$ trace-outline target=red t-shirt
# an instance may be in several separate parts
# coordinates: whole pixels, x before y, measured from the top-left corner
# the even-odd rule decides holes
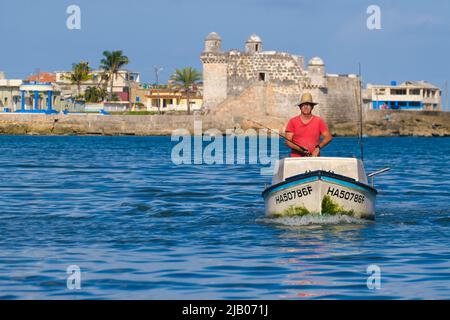
[[[289,120],[285,131],[294,133],[293,142],[308,149],[312,153],[314,150],[316,145],[320,144],[320,137],[324,132],[328,131],[328,128],[324,121],[319,117],[313,115],[309,122],[306,124],[304,124],[299,115]],[[297,150],[292,150],[291,157],[300,157],[302,156]]]

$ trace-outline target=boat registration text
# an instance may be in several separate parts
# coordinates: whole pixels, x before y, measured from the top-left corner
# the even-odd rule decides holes
[[[343,190],[336,188],[329,187],[327,193],[327,195],[334,197],[336,197],[350,201],[353,201],[357,203],[364,203],[364,195]]]
[[[305,197],[311,194],[312,192],[312,186],[305,186],[305,187],[298,189],[290,191],[288,191],[278,195],[275,199],[277,204],[288,201],[293,200],[297,198]]]

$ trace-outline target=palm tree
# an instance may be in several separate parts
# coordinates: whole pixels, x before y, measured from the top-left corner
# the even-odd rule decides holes
[[[67,75],[66,76],[71,82],[72,84],[76,84],[77,86],[77,91],[79,97],[80,95],[81,87],[81,83],[86,81],[92,79],[92,75],[90,75],[90,72],[91,68],[89,67],[89,63],[83,61],[77,64],[74,63],[72,67],[72,71]]]
[[[118,73],[120,69],[124,66],[130,62],[127,56],[124,56],[122,50],[116,51],[104,51],[103,54],[104,58],[101,59],[101,63],[100,68],[104,70],[109,74],[110,84],[110,100],[113,96],[113,89],[114,77],[117,78]]]
[[[175,73],[171,76],[171,80],[174,85],[179,88],[186,93],[187,101],[187,113],[190,114],[190,93],[193,92],[193,86],[199,83],[201,79],[201,75],[198,71],[191,67],[186,67],[182,69],[176,69]]]
[[[106,90],[102,88],[99,88],[95,86],[89,86],[85,91],[85,98],[87,102],[91,102],[95,103],[103,101],[106,98],[107,94]]]

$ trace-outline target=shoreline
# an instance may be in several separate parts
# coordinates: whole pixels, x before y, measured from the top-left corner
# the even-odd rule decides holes
[[[223,134],[236,132],[240,129],[251,133],[252,129],[258,130],[259,128],[239,117],[230,117],[222,119],[216,116],[208,114],[184,115],[123,115],[75,114],[65,115],[61,114],[51,115],[39,114],[1,113],[0,118],[0,135],[29,135],[52,136],[171,136],[173,131],[181,129],[192,134],[199,135],[198,127],[194,127],[194,123],[200,124],[200,133],[209,134],[207,130],[218,130]],[[443,137],[450,136],[450,112],[424,111],[399,111],[387,110],[379,111],[369,110],[364,113],[364,124],[363,135],[370,137],[399,137],[406,136],[429,137]],[[340,137],[358,137],[358,125],[354,123],[329,123],[329,129],[333,136]],[[282,132],[287,119],[267,116],[263,117],[259,116],[256,120],[271,128]]]

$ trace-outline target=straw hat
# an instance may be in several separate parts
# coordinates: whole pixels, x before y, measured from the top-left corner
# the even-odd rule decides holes
[[[303,93],[301,97],[301,100],[299,104],[297,105],[300,107],[304,104],[310,104],[314,106],[318,104],[319,103],[313,102],[313,100],[312,95],[309,93]]]

